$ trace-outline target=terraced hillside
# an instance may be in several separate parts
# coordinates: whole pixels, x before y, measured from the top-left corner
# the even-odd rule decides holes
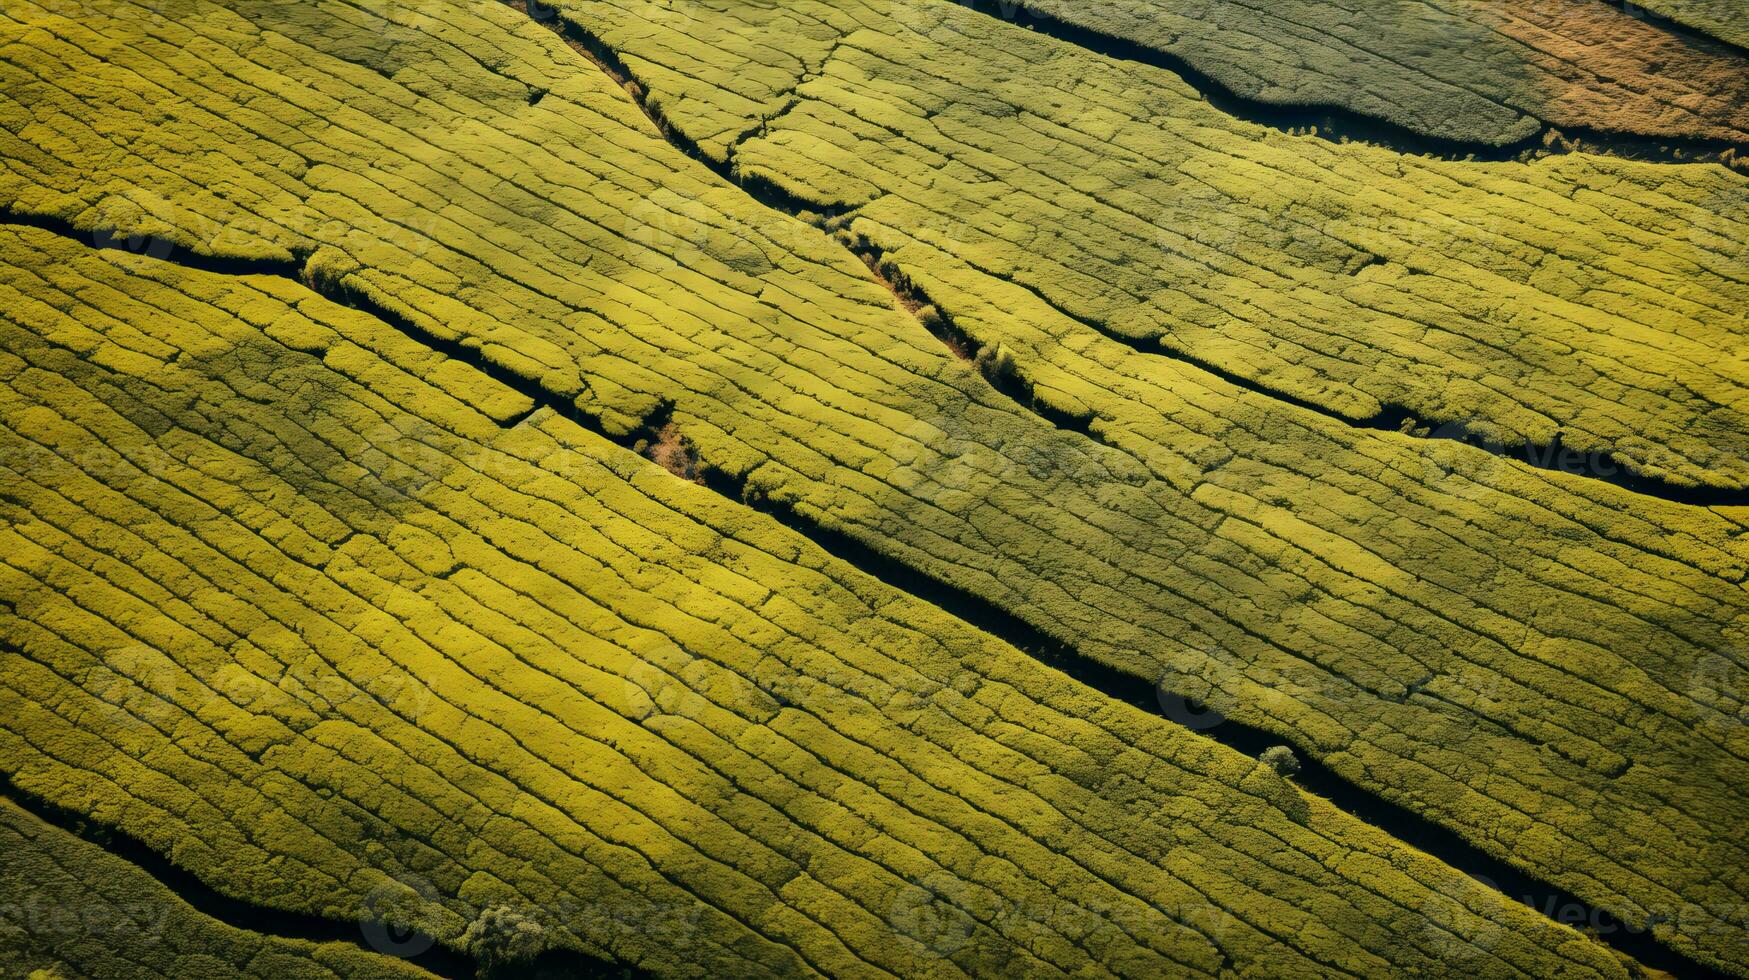
[[[1650,12],[1711,35],[1741,49],[1749,48],[1749,9],[1730,0],[1648,0],[1633,6],[1639,10]]]
[[[59,977],[80,976],[272,977],[305,980],[356,978],[411,980],[430,976],[396,957],[368,954],[342,943],[321,944],[272,938],[230,927],[194,910],[161,883],[100,847],[61,830],[8,801],[0,800],[0,845],[7,857],[6,875],[0,877],[0,956],[5,956],[5,976]]]
[[[1280,135],[1232,121],[1161,70],[1110,62],[950,4],[917,9],[902,23],[853,4],[734,4],[721,16],[696,7],[693,28],[665,13],[649,24],[603,0],[561,6],[623,61],[671,123],[707,155],[831,213],[855,211],[848,230],[884,248],[948,253],[918,264],[918,276],[968,275],[991,291],[1019,286],[1036,322],[1072,321],[1134,347],[1177,355],[1356,422],[1462,426],[1500,443],[1608,453],[1630,470],[1680,485],[1745,486],[1742,337],[1745,329],[1744,179],[1715,167],[1667,168],[1573,155],[1524,165],[1454,163]],[[974,301],[935,296],[957,315]],[[674,38],[726,38],[714,49]]]
[[[1087,690],[994,640],[833,560],[798,536],[667,472],[385,325],[274,277],[228,278],[100,252],[32,229],[4,231],[7,458],[36,464],[8,472],[3,586],[8,603],[0,764],[30,793],[87,806],[232,895],[265,904],[349,917],[374,908],[453,942],[483,907],[523,909],[550,927],[550,941],[671,973],[1054,972],[1103,968],[1142,975],[1409,971],[1465,961],[1486,974],[1622,974],[1609,952],[1299,791],[1260,763]]]
[[[1744,632],[1749,625],[1744,347],[1749,180],[1723,167],[1565,153],[1532,161],[1468,162],[1287,133],[1234,118],[1174,76],[947,2],[496,5],[180,1],[82,11],[12,5],[0,27],[0,325],[0,767],[20,793],[113,825],[238,902],[393,930],[410,925],[490,967],[514,930],[518,949],[669,974],[1628,975],[1643,972],[1599,940],[1686,971],[1749,973]],[[1232,748],[1258,738],[1292,744],[1346,801],[1341,808]],[[1605,926],[1592,937],[1450,865],[1514,876]],[[1131,681],[1160,689],[1157,713],[1110,696]]]
[[[1666,24],[1646,22],[1644,5],[1578,0],[1514,3],[1501,0],[1295,0],[1266,4],[1232,0],[1183,0],[1167,3],[1121,0],[1091,4],[1062,0],[986,1],[964,5],[1100,45],[1116,38],[1119,49],[1143,58],[1155,52],[1206,77],[1222,91],[1273,106],[1344,109],[1336,124],[1354,124],[1353,113],[1427,137],[1483,147],[1532,145],[1549,127],[1598,135],[1621,134],[1742,146],[1749,142],[1749,79],[1744,69],[1742,4],[1668,3],[1662,12],[1717,34],[1672,36]],[[928,14],[916,14],[919,26],[933,22]]]

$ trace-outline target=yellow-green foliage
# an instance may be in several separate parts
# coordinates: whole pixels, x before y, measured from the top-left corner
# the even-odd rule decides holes
[[[0,230],[0,450],[0,598],[0,767],[30,791],[119,824],[223,890],[259,902],[347,917],[364,908],[466,945],[484,918],[534,922],[550,940],[676,975],[1015,975],[1104,970],[1138,976],[1446,973],[1623,976],[1606,949],[1389,838],[1227,748],[1093,692],[937,610],[880,584],[779,527],[544,410],[508,428],[428,378],[433,356],[391,329],[276,278],[225,279],[134,257],[112,258],[36,231]],[[495,393],[476,375],[463,392]]]
[[[1115,66],[950,5],[911,7],[966,31],[905,38],[884,13],[789,3],[792,31],[740,23],[693,4],[578,5],[570,12],[621,47],[669,117],[746,171],[783,181],[824,201],[864,202],[849,232],[875,238],[995,359],[1063,415],[1089,420],[1089,434],[1061,431],[992,388],[823,234],[760,205],[667,145],[620,88],[521,13],[498,5],[176,4],[170,18],[123,5],[76,21],[16,4],[0,47],[0,202],[88,227],[142,232],[146,252],[314,258],[316,278],[369,297],[419,330],[474,346],[618,435],[635,432],[662,406],[706,467],[747,481],[748,492],[999,605],[1108,664],[1213,701],[1358,783],[1637,923],[1698,959],[1743,968],[1749,730],[1739,723],[1749,547],[1742,510],[1684,507],[1524,466],[1445,441],[1360,430],[1131,347],[1057,313],[1031,290],[1140,334],[1194,299],[1197,321],[1172,324],[1200,356],[1359,415],[1385,396],[1441,403],[1500,429],[1609,446],[1651,472],[1731,484],[1743,478],[1735,351],[1745,289],[1730,247],[1745,231],[1702,207],[1743,183],[1718,168],[1663,168],[1573,156],[1531,167],[1433,163],[1238,127],[1161,72]],[[688,951],[710,963],[795,966],[797,946],[816,966],[915,955],[877,929],[815,927],[819,918],[853,914],[820,881],[867,883],[876,906],[913,894],[857,862],[794,876],[795,844],[763,846],[724,828],[751,828],[760,806],[714,780],[769,743],[774,720],[808,719],[756,698],[726,737],[660,722],[698,750],[673,795],[636,797],[644,815],[604,844],[568,823],[644,765],[582,770],[565,727],[538,712],[544,697],[570,708],[564,686],[500,698],[494,683],[535,684],[509,657],[555,658],[569,684],[627,669],[654,636],[540,639],[483,611],[549,589],[631,604],[624,615],[670,636],[725,619],[744,645],[721,674],[696,661],[730,656],[719,634],[659,663],[737,691],[786,664],[790,630],[830,651],[820,663],[910,655],[846,609],[901,602],[741,509],[579,435],[544,412],[502,434],[434,418],[442,398],[391,372],[383,429],[281,389],[252,352],[209,372],[256,399],[191,406],[229,423],[153,493],[172,487],[285,541],[297,564],[247,582],[263,593],[227,598],[256,562],[276,561],[250,537],[216,585],[189,579],[186,603],[210,617],[287,603],[301,630],[261,625],[262,673],[340,655],[443,683],[429,727],[452,741],[395,748],[484,798],[476,809],[443,785],[441,804],[412,804],[381,787],[378,751],[390,750],[342,725],[306,767],[379,796],[410,827],[463,813],[432,879],[469,902],[498,901],[501,875],[536,903],[600,865],[669,895],[652,865],[730,911],[705,915]],[[915,763],[887,735],[983,746],[970,733],[1057,746],[1054,734],[1129,716],[1085,694],[1054,703],[1057,720],[988,731],[985,715],[948,723],[928,697],[960,667],[876,709],[837,696],[791,700],[879,747],[790,776],[813,787],[875,777],[884,791],[927,793],[897,769],[980,786],[1016,773],[1005,754],[968,766],[921,746]],[[965,894],[1034,908],[1041,892],[980,851],[984,819],[915,853],[836,810],[808,811],[907,875],[923,855],[992,876]],[[454,436],[565,464],[539,487],[556,501],[518,516],[519,496],[458,481]],[[1265,961],[1263,929],[1318,959],[1382,948],[1337,934],[1367,919],[1330,911],[1256,927],[1240,960]],[[445,521],[327,524],[358,497],[364,515],[398,501],[405,484],[440,491],[390,465],[375,444],[443,476]],[[290,880],[358,877],[350,849],[310,840],[304,867],[248,865],[237,886],[262,894],[309,894]],[[1199,882],[1265,882],[1259,869],[1206,874],[1196,845],[1145,853],[1122,868],[1099,865],[1102,882],[1177,888],[1155,880],[1161,862]],[[355,348],[275,310],[238,314],[339,371],[363,378]],[[510,632],[439,659],[419,644],[453,642],[447,625],[414,639],[453,588],[479,586],[479,603],[448,615]],[[284,735],[217,714],[222,735],[187,744],[244,768]],[[73,733],[79,753],[44,784],[112,794],[122,772]],[[699,530],[651,504],[612,533],[626,536],[610,557],[601,507],[645,507],[621,485],[684,502]],[[1013,866],[1058,868],[1050,851],[1094,865],[1110,850],[1104,836],[1034,850],[1022,841]],[[1231,859],[1279,861],[1308,872],[1355,872],[1336,857],[1307,862],[1248,832]],[[1143,800],[1149,833],[1217,833],[1179,812],[1176,796]],[[512,802],[535,829],[507,834],[507,863],[476,832]],[[902,604],[977,663],[996,655],[946,618]],[[277,825],[350,835],[362,817],[301,810]],[[200,862],[251,853],[209,810],[187,819],[222,843]],[[1105,748],[1050,787],[1119,778]],[[20,577],[46,603],[85,595],[42,571]],[[444,752],[518,760],[515,786]],[[306,539],[266,515],[290,507],[329,529]],[[809,749],[840,744],[813,722],[777,733]],[[1157,954],[1206,967],[1215,955],[1190,937]],[[140,409],[154,439],[189,438],[161,409]],[[491,589],[497,562],[555,578]],[[501,392],[483,412],[511,422],[527,406]],[[667,943],[614,947],[677,968]],[[890,803],[860,795],[845,806],[873,822]],[[1136,283],[1173,283],[1147,304],[1124,298]],[[323,585],[314,568],[346,576],[357,603]],[[438,932],[458,936],[475,908],[449,910]],[[1057,682],[1022,662],[1027,697]],[[752,563],[749,548],[829,574]],[[562,859],[541,843],[549,832],[588,856]],[[813,807],[784,782],[742,782]],[[662,571],[679,564],[698,577],[695,595]],[[184,648],[187,634],[138,641],[154,651]],[[346,625],[304,624],[306,602]],[[221,518],[187,502],[176,523]],[[290,474],[256,488],[251,464]],[[397,855],[402,868],[434,867],[432,854]],[[473,400],[484,382],[442,379]],[[505,722],[517,738],[487,731],[479,715]]]
[[[1483,144],[1504,145],[1532,137],[1544,123],[1609,132],[1749,141],[1749,63],[1740,52],[1694,43],[1609,2],[1522,3],[1509,0],[1284,0],[1262,5],[1230,0],[1110,0],[1092,4],[1070,0],[1026,0],[1025,7],[1041,16],[1135,42],[1180,58],[1233,93],[1274,104],[1336,106],[1382,119],[1425,135]],[[987,1],[969,6],[1000,16],[1015,5]],[[1713,0],[1741,9],[1735,0]]]
[[[1642,0],[1636,6],[1722,39],[1740,48],[1749,48],[1749,6],[1732,0]]]
[[[368,953],[348,945],[266,937],[228,926],[195,910],[148,874],[93,845],[46,823],[10,802],[0,801],[0,976],[36,980],[72,980],[76,978],[134,978],[304,980],[351,978],[358,980],[416,980],[430,975],[396,958]]]
[[[1107,60],[943,0],[913,0],[897,20],[876,0],[656,8],[648,4],[577,0],[559,5],[620,52],[672,122],[720,159],[732,154],[740,172],[770,179],[825,208],[858,208],[852,230],[891,248],[914,239],[942,252],[917,270],[942,276],[959,269],[1033,307],[1045,328],[1091,335],[1062,321],[1069,315],[1146,346],[1156,344],[1356,420],[1399,405],[1428,427],[1463,424],[1496,441],[1612,453],[1631,470],[1683,485],[1749,486],[1749,357],[1749,179],[1714,165],[1680,167],[1571,155],[1526,165],[1449,162],[1274,132],[1237,122],[1196,97],[1171,73]],[[950,315],[977,300],[935,295]]]

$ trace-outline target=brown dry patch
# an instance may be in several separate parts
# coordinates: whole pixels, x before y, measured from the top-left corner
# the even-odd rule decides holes
[[[691,482],[703,484],[698,453],[695,448],[673,422],[667,422],[660,427],[651,439],[641,440],[636,447],[639,452],[674,475]]]
[[[555,6],[542,0],[499,0],[505,5],[529,17],[534,23],[548,29],[569,47],[604,73],[627,93],[665,139],[673,140],[674,130],[667,120],[649,110],[645,90],[605,48],[598,48],[566,30],[566,25]]]
[[[865,245],[861,247],[851,244],[852,250],[865,264],[874,278],[891,292],[897,305],[914,316],[927,305],[890,274],[888,268],[879,252]]]
[[[1679,137],[1749,144],[1749,60],[1725,45],[1672,32],[1594,0],[1560,0],[1552,3],[1526,4],[1512,0],[1472,0],[1478,21],[1525,45],[1523,79],[1539,97],[1522,103],[1553,125],[1657,137]]]
[[[976,345],[951,325],[934,305],[875,249],[867,243],[845,241],[846,246],[864,262],[873,278],[891,293],[897,306],[915,317],[959,359],[968,362],[976,361],[978,353]]]

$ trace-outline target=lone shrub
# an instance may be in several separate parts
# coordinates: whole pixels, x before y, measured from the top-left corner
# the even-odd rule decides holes
[[[1290,777],[1299,772],[1301,764],[1294,752],[1285,745],[1276,745],[1265,750],[1259,757],[1260,761],[1273,769],[1280,775],[1284,777]]]
[[[489,906],[469,925],[462,938],[464,947],[478,962],[483,977],[491,977],[512,966],[528,964],[548,948],[548,938],[544,926],[516,910],[503,906]]]

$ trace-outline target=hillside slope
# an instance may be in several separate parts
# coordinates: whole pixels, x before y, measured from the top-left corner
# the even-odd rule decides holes
[[[1476,0],[1288,0],[1265,4],[1235,0],[1110,0],[1096,4],[1051,0],[1010,3],[985,1],[967,7],[1055,32],[1063,30],[1096,46],[1106,37],[1134,43],[1138,48],[1118,47],[1141,58],[1154,51],[1209,78],[1222,91],[1269,106],[1334,108],[1341,124],[1353,124],[1348,114],[1370,117],[1418,136],[1478,149],[1531,142],[1546,129],[1749,144],[1749,61],[1741,46],[1741,4],[1715,2],[1712,16],[1704,2],[1625,5],[1599,0],[1546,0],[1536,3]],[[1714,32],[1726,44],[1671,30],[1640,15],[1640,10],[1663,7],[1662,13]],[[904,4],[893,4],[896,16],[931,23],[928,13],[911,15]]]
[[[91,249],[26,228],[1,231],[5,471],[0,766],[25,789],[115,824],[239,899],[350,919],[371,910],[455,944],[483,907],[511,907],[546,925],[551,941],[669,975],[1063,973],[1092,970],[1136,976],[1414,972],[1460,963],[1482,975],[1622,975],[1608,951],[1299,791],[1260,763],[1081,687],[998,642],[822,553],[803,538],[673,475],[385,325],[275,277],[225,277]]]
[[[1740,335],[1749,281],[1735,265],[1742,177],[1573,154],[1527,165],[1441,161],[1281,134],[1222,116],[1164,71],[1111,61],[943,2],[927,45],[855,1],[712,9],[569,2],[573,47],[509,6],[319,2],[129,6],[76,20],[23,4],[0,27],[0,202],[24,227],[6,232],[6,412],[4,634],[8,768],[29,790],[115,823],[253,901],[339,916],[386,887],[451,943],[486,905],[614,910],[551,923],[559,942],[662,972],[1158,971],[1616,973],[1610,954],[1202,737],[1083,688],[1015,649],[1035,637],[1292,744],[1345,780],[1716,969],[1749,970],[1741,910],[1749,890],[1749,737],[1742,723],[1749,508],[1688,503],[1683,489],[1743,490]],[[1554,473],[1425,431],[1447,418],[1496,439],[1579,451],[1577,474]],[[951,594],[1025,628],[998,638],[873,578]],[[1634,468],[1646,493],[1601,480],[1603,463]],[[1404,433],[1363,423],[1390,404],[1406,409]],[[637,76],[630,93],[582,53]],[[1460,923],[1428,931],[1456,893]],[[636,447],[707,489],[638,460]]]

